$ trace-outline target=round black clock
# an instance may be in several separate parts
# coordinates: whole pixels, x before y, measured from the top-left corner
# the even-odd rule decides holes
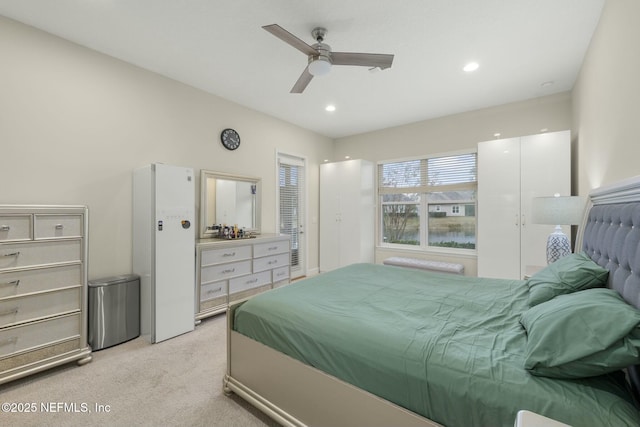
[[[240,137],[237,131],[233,129],[227,128],[222,131],[221,136],[221,141],[224,147],[230,150],[234,150],[238,148],[240,144]]]

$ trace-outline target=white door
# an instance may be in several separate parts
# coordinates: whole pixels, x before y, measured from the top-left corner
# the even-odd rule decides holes
[[[520,231],[522,219],[520,213],[520,138],[511,138],[478,143],[478,242],[477,263],[479,277],[520,279]]]
[[[320,207],[319,234],[320,250],[319,269],[321,273],[333,270],[341,266],[341,253],[340,238],[342,218],[341,203],[342,186],[348,183],[340,181],[342,176],[340,162],[334,163],[325,163],[320,165]]]
[[[521,264],[520,279],[524,276],[527,267],[538,267],[547,265],[546,256],[546,243],[548,236],[555,229],[554,225],[533,224],[531,210],[532,202],[535,197],[548,197],[558,194],[562,196],[569,196],[571,191],[570,184],[570,155],[570,138],[569,131],[563,131],[521,137],[521,201],[522,205]],[[570,235],[570,226],[563,226],[564,234]]]
[[[305,233],[306,213],[305,205],[306,201],[306,170],[305,166],[306,162],[304,158],[278,153],[278,180],[277,187],[278,197],[277,229],[279,233],[290,235],[291,260],[290,258],[291,278],[296,278],[306,275],[306,237]]]
[[[159,164],[155,164],[155,284],[154,303],[152,308],[155,321],[152,342],[159,342],[194,329],[195,307],[194,309],[195,293],[194,265],[195,261],[194,182],[193,169]]]

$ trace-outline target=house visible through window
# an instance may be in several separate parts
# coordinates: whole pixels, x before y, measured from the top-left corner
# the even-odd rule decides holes
[[[424,247],[444,247],[464,249],[476,249],[476,208],[477,170],[476,153],[459,154],[382,163],[378,164],[378,187],[381,224],[381,237],[383,245],[410,245]]]

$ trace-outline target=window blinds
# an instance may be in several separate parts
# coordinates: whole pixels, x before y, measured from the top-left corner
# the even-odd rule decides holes
[[[385,194],[403,192],[412,192],[448,191],[474,188],[477,181],[477,156],[475,152],[465,154],[419,159],[378,164],[378,187],[380,194]]]

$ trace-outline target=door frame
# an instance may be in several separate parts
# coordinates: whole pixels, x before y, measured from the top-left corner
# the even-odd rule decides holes
[[[308,193],[309,195],[308,187],[309,183],[308,174],[308,162],[306,156],[278,150],[276,148],[275,157],[275,187],[276,191],[275,216],[275,227],[276,233],[280,233],[280,197],[279,174],[280,160],[283,158],[295,159],[301,162],[304,169],[304,181],[301,187],[303,194],[303,204],[302,227],[303,231],[299,239],[301,251],[298,255],[300,264],[300,270],[294,273],[291,269],[291,279],[302,277],[308,275],[308,254],[309,250],[308,227]]]

